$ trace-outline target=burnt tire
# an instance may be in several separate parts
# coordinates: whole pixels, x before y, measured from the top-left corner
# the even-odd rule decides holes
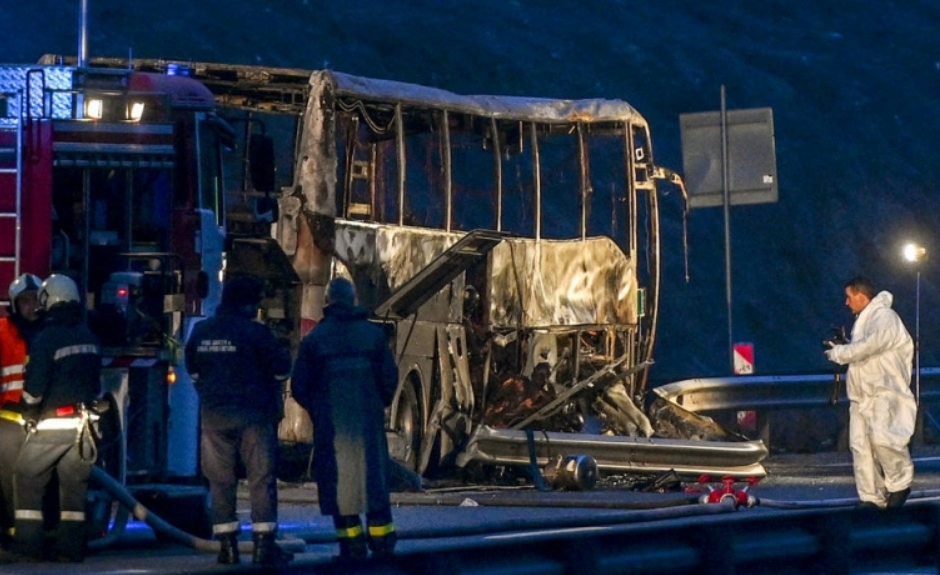
[[[406,455],[404,459],[398,461],[408,470],[419,473],[420,453],[423,436],[421,410],[417,392],[414,383],[409,381],[403,386],[396,411],[394,428],[406,448]]]

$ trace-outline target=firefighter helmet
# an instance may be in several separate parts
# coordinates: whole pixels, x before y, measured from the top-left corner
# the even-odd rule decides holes
[[[80,302],[79,295],[77,286],[73,280],[67,276],[59,274],[53,274],[46,279],[41,285],[39,292],[39,302],[45,310],[49,310],[54,306],[61,303],[74,302]]]
[[[40,277],[30,274],[22,274],[11,283],[9,287],[8,294],[12,311],[16,313],[16,299],[25,292],[30,291],[39,291],[42,281]]]

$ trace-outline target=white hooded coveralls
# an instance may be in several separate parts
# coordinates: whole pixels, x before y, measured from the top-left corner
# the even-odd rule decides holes
[[[847,395],[850,403],[849,441],[852,454],[856,487],[860,500],[885,506],[886,492],[899,492],[911,486],[914,469],[908,447],[915,428],[917,406],[910,388],[913,352],[912,339],[896,312],[892,309],[893,295],[883,290],[857,315],[849,344],[835,346],[826,352],[827,358],[839,364],[848,364]]]

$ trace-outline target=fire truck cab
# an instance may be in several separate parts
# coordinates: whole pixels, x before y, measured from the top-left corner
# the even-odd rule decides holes
[[[121,428],[105,435],[113,444],[102,444],[102,464],[111,475],[128,482],[197,477],[198,410],[193,388],[182,367],[181,345],[193,322],[213,312],[219,300],[225,240],[221,153],[232,138],[232,128],[214,113],[214,97],[202,84],[186,76],[184,67],[170,66],[165,74],[57,65],[0,66],[0,284],[3,298],[12,279],[25,272],[44,278],[55,272],[73,277],[84,295],[89,321],[103,345],[103,387],[116,408],[101,424]]]

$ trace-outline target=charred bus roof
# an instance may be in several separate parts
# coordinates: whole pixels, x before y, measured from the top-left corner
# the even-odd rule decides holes
[[[373,103],[398,102],[405,106],[442,109],[496,119],[559,123],[587,123],[628,122],[635,125],[646,125],[646,121],[638,111],[625,101],[613,99],[559,99],[490,95],[461,95],[445,90],[412,83],[363,77],[335,71],[238,65],[198,62],[188,62],[183,65],[189,70],[189,76],[204,84],[215,96],[220,106],[251,110],[302,114],[306,109],[310,92],[328,83],[336,97]],[[162,74],[179,64],[168,60],[148,59],[91,58],[89,64],[94,67],[126,69]],[[44,56],[42,61],[75,61],[61,56]]]

